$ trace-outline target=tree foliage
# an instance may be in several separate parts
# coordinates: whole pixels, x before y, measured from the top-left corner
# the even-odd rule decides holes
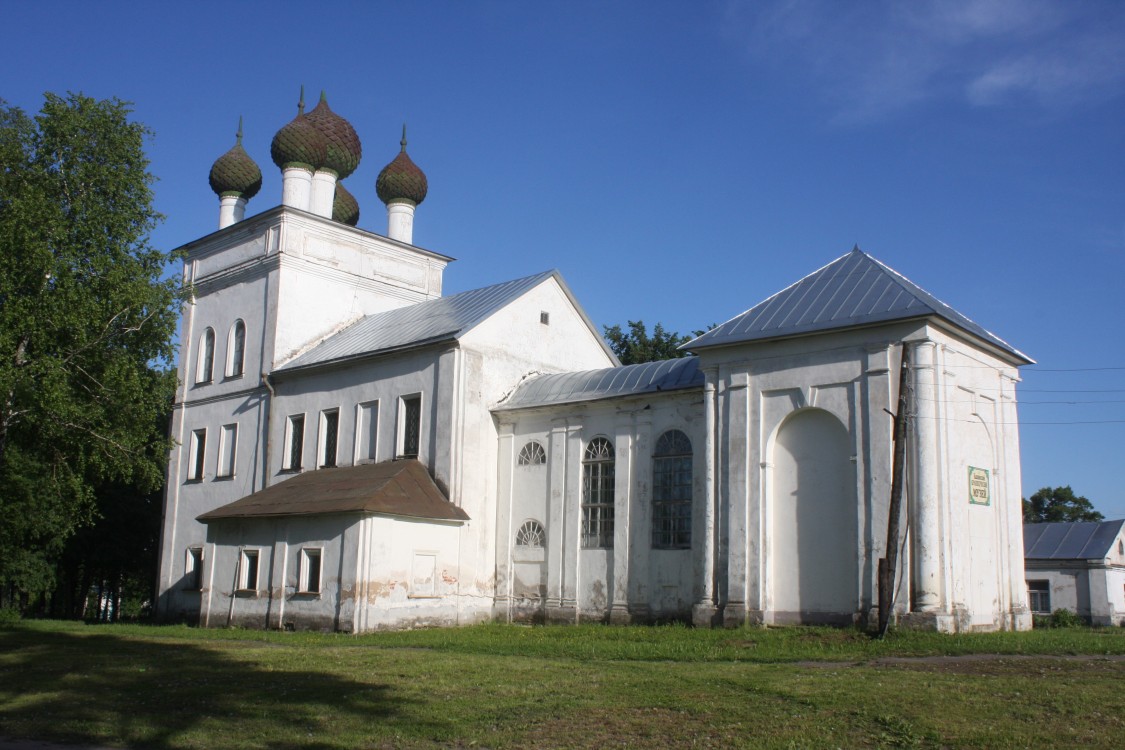
[[[1083,496],[1076,496],[1070,486],[1056,487],[1043,487],[1028,499],[1022,499],[1023,521],[1029,523],[1092,521],[1103,521],[1105,516],[1094,509],[1092,502]]]
[[[169,258],[148,244],[148,235],[160,218],[153,208],[152,180],[143,146],[149,130],[129,120],[130,108],[123,101],[47,94],[41,111],[34,118],[0,100],[0,581],[8,591],[41,592],[51,587],[52,559],[71,535],[95,517],[97,488],[122,483],[145,493],[160,485],[168,443],[154,426],[161,424],[175,389],[172,340],[176,317],[177,284],[161,278]]]
[[[661,323],[657,323],[649,336],[644,321],[628,321],[628,332],[624,331],[620,325],[607,326],[603,327],[604,337],[609,345],[623,365],[627,365],[688,356],[690,354],[677,348],[704,331],[697,331],[691,336],[665,331]]]

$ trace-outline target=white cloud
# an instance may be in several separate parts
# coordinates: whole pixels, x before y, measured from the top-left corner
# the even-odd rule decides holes
[[[1047,108],[1119,96],[1125,88],[1125,3],[1109,0],[1066,2],[1050,0],[928,0],[906,3],[889,1],[846,3],[829,0],[781,0],[774,2],[731,0],[726,19],[727,30],[759,61],[811,80],[813,90],[834,107],[834,120],[848,122],[873,120],[926,100],[964,102],[981,107],[1025,99]]]

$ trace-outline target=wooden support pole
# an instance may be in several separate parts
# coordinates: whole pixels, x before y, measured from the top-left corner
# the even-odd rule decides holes
[[[888,531],[885,557],[879,560],[878,571],[878,636],[884,636],[889,626],[894,599],[894,592],[901,532],[902,498],[905,468],[907,430],[910,406],[909,368],[910,364],[910,347],[903,341],[901,356],[897,411],[894,417],[892,480],[888,516]]]

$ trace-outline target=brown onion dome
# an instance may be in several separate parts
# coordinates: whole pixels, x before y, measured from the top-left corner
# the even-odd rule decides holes
[[[257,194],[262,184],[262,174],[259,167],[242,147],[242,120],[240,116],[239,127],[236,137],[236,144],[214,162],[209,174],[209,183],[213,191],[220,197],[229,196],[241,197],[248,200]]]
[[[327,143],[321,131],[309,120],[309,116],[304,113],[304,97],[302,88],[297,117],[279,130],[272,140],[271,147],[271,159],[281,169],[292,167],[301,167],[314,171],[324,166],[327,159]]]
[[[337,181],[335,191],[332,213],[333,220],[352,226],[356,226],[359,216],[359,206],[357,200],[344,186],[341,181]]]
[[[423,202],[428,192],[428,183],[425,174],[415,165],[406,152],[406,129],[404,124],[400,152],[392,162],[385,166],[378,176],[376,183],[376,194],[385,205],[394,202],[408,202],[417,205]]]
[[[346,178],[353,173],[358,166],[362,155],[362,145],[356,132],[348,121],[331,111],[327,102],[326,95],[322,91],[320,100],[315,108],[306,115],[307,120],[318,130],[323,137],[327,148],[326,158],[321,167],[334,171],[340,179]]]

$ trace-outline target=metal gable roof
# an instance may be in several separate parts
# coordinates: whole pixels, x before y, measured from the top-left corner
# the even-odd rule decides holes
[[[456,339],[498,310],[549,278],[556,277],[562,285],[557,271],[548,271],[539,274],[366,316],[278,369],[282,372],[357,356],[411,347],[432,342]]]
[[[1114,541],[1118,538],[1125,520],[1099,522],[1068,522],[1023,524],[1025,559],[1081,560],[1102,559],[1112,554]]]
[[[714,346],[773,339],[934,315],[1027,363],[1033,362],[1027,356],[857,247],[848,253],[743,313],[685,344],[680,348],[693,351]]]
[[[703,387],[704,377],[696,356],[619,367],[585,371],[541,375],[525,381],[503,402],[493,409],[498,411],[603,399],[638,394],[671,391]]]

